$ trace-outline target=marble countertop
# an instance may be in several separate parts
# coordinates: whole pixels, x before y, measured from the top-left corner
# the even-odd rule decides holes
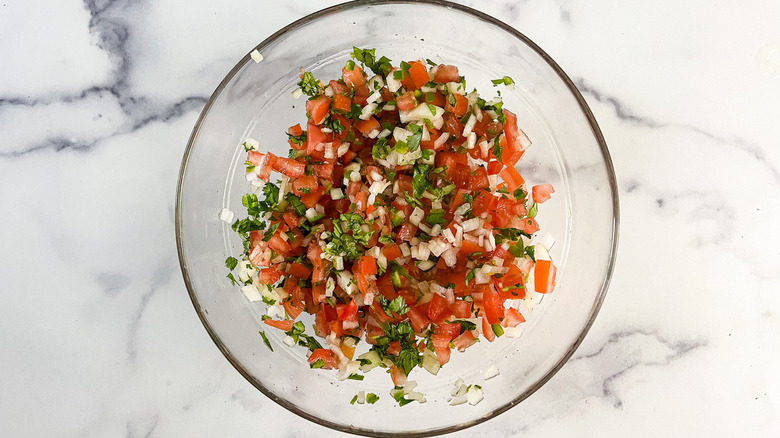
[[[0,435],[8,437],[343,436],[297,417],[263,396],[232,368],[208,337],[190,304],[177,262],[173,214],[178,167],[192,127],[208,96],[234,63],[267,36],[292,21],[336,2],[325,0],[298,2],[247,1],[1,0],[0,7],[0,204],[0,340]],[[570,362],[545,386],[520,405],[488,422],[450,436],[634,436],[780,436],[780,232],[777,225],[780,209],[780,3],[755,0],[744,2],[671,1],[644,2],[500,0],[464,2],[516,27],[547,51],[572,77],[593,110],[610,147],[620,190],[622,222],[617,262],[610,290],[594,326]]]

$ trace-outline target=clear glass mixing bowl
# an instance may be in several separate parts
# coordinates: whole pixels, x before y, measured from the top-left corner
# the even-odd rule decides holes
[[[495,19],[470,8],[445,2],[365,1],[334,6],[294,22],[256,46],[265,59],[257,64],[247,54],[226,76],[204,108],[193,131],[181,167],[176,210],[176,235],[182,272],[194,307],[212,339],[234,367],[265,395],[296,414],[327,427],[353,433],[378,436],[417,436],[450,432],[485,421],[521,402],[552,377],[572,355],[591,325],[606,293],[615,257],[618,228],[618,202],[615,178],[607,147],[593,115],[570,79],[546,53],[518,31]],[[501,337],[494,343],[480,342],[463,353],[454,352],[451,361],[434,377],[418,367],[411,375],[428,402],[398,407],[388,392],[392,385],[387,374],[375,369],[362,381],[338,381],[334,372],[310,369],[305,360],[305,348],[284,346],[282,333],[261,323],[262,308],[248,301],[226,278],[225,257],[240,254],[241,241],[217,215],[223,207],[241,214],[241,197],[249,189],[243,174],[244,150],[240,143],[251,136],[276,155],[287,156],[286,128],[304,120],[304,99],[292,98],[301,66],[321,79],[338,77],[353,47],[370,48],[396,62],[425,58],[458,66],[468,85],[487,97],[496,95],[490,80],[508,75],[516,82],[515,90],[503,90],[504,106],[517,113],[520,126],[534,142],[518,165],[528,184],[551,183],[557,192],[541,207],[538,221],[557,241],[550,252],[558,267],[557,288],[529,313],[520,338]],[[446,400],[456,378],[482,385],[486,398],[477,405],[450,406]],[[360,389],[381,395],[377,404],[352,405],[348,403]],[[501,375],[484,382],[479,371],[490,365],[498,366]],[[265,329],[276,352],[271,353],[257,333]]]

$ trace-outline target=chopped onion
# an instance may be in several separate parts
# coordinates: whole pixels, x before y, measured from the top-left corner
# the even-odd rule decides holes
[[[227,223],[232,223],[234,217],[234,213],[231,210],[224,208],[220,211],[219,215],[219,219]]]
[[[481,227],[481,223],[480,219],[476,218],[472,218],[462,222],[461,225],[463,232],[470,232],[476,230]]]
[[[464,126],[462,133],[462,137],[467,137],[471,134],[474,127],[477,121],[476,117],[474,115],[470,115]]]
[[[256,49],[254,49],[250,54],[251,59],[256,63],[258,63],[262,61],[264,59],[261,53]]]
[[[416,207],[410,215],[409,220],[413,225],[417,226],[421,223],[420,222],[424,217],[425,213],[424,212],[421,208],[417,207]]]

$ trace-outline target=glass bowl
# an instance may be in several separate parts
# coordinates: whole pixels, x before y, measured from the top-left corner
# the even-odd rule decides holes
[[[183,159],[177,193],[176,234],[180,262],[187,289],[197,313],[210,336],[231,364],[263,394],[296,414],[332,429],[372,436],[423,436],[455,431],[492,418],[521,402],[549,380],[568,360],[591,326],[605,295],[613,267],[618,229],[618,202],[615,178],[607,147],[595,119],[575,86],[558,65],[532,41],[506,24],[470,8],[446,2],[364,1],[335,6],[305,17],[274,34],[256,47],[265,59],[256,64],[248,54],[227,74],[204,108],[196,124]],[[370,48],[394,61],[429,58],[436,62],[457,65],[469,88],[476,87],[483,97],[492,97],[500,89],[506,106],[518,115],[519,125],[534,142],[518,165],[528,184],[551,183],[556,188],[552,199],[541,207],[538,219],[543,231],[556,238],[550,254],[558,267],[557,288],[527,313],[521,338],[500,337],[494,343],[480,342],[463,353],[455,352],[436,377],[419,368],[410,373],[428,402],[399,407],[389,394],[392,384],[387,374],[378,369],[368,373],[364,381],[337,381],[335,372],[310,369],[305,359],[305,348],[284,346],[282,332],[261,324],[262,303],[250,303],[226,277],[225,258],[241,254],[241,241],[217,215],[225,207],[242,216],[241,196],[249,190],[244,174],[245,153],[241,144],[247,136],[259,140],[261,147],[283,157],[287,155],[286,127],[305,120],[304,99],[292,97],[301,66],[323,80],[338,77],[353,47]],[[449,406],[448,398],[455,379],[483,386],[485,399],[477,405]],[[348,403],[360,389],[380,395],[377,404],[352,405]],[[511,76],[517,84],[513,90],[493,87],[490,79]],[[494,364],[501,374],[485,382],[480,371]],[[275,351],[271,353],[257,332],[264,329]]]

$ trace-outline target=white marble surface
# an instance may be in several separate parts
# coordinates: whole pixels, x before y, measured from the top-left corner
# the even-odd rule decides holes
[[[0,376],[0,437],[341,436],[291,414],[261,395],[230,366],[208,337],[189,302],[177,262],[172,224],[177,171],[191,129],[209,94],[235,62],[261,40],[289,22],[334,3],[328,0],[299,2],[146,0],[1,0],[0,5],[0,289]],[[576,81],[601,125],[612,154],[620,188],[622,219],[619,255],[610,291],[596,323],[574,357],[549,383],[521,405],[492,420],[451,436],[635,436],[780,436],[780,230],[780,76],[771,76],[761,48],[780,47],[780,3],[755,0],[745,2],[671,1],[644,2],[505,0],[466,2],[518,28],[547,51]]]

